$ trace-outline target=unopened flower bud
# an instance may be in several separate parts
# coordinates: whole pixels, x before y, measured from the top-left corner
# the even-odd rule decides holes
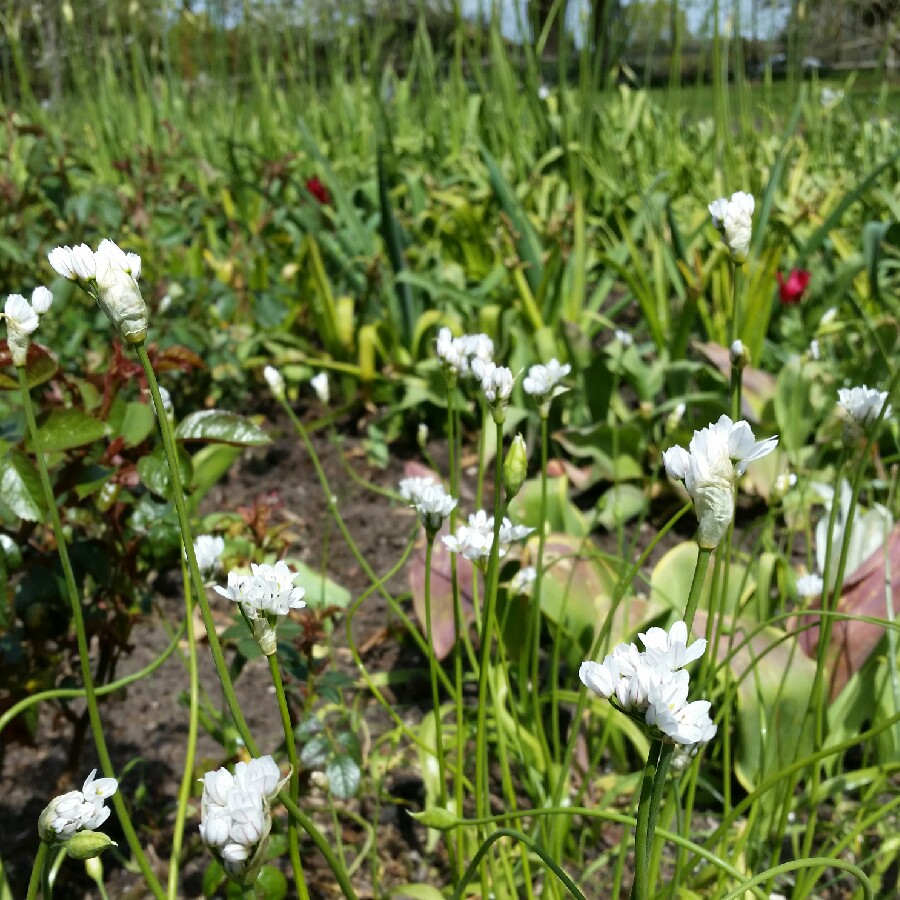
[[[527,478],[527,451],[524,439],[521,434],[517,434],[512,443],[504,461],[503,470],[503,478],[507,501],[516,496]]]
[[[88,860],[97,857],[106,849],[113,846],[117,846],[116,842],[112,841],[105,833],[93,831],[80,831],[64,844],[69,857],[81,860]]]
[[[730,358],[733,367],[742,368],[749,363],[749,352],[741,340],[737,339],[730,345]]]
[[[280,401],[285,399],[285,382],[283,377],[279,371],[275,368],[267,365],[264,369],[263,374],[269,388],[275,398]]]

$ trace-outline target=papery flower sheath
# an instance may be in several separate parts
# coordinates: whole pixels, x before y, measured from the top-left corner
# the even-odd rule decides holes
[[[137,283],[141,270],[141,258],[134,253],[126,253],[111,240],[103,240],[95,254],[97,300],[118,333],[127,343],[140,344],[146,339],[149,321],[149,311]]]
[[[734,516],[734,487],[738,477],[744,474],[749,463],[771,453],[777,444],[777,436],[756,442],[748,423],[743,420],[734,422],[724,414],[715,424],[695,432],[687,450],[677,445],[663,453],[664,465],[669,476],[683,482],[693,502],[699,524],[697,540],[701,548],[717,547]]]
[[[7,328],[7,341],[14,365],[23,367],[26,363],[31,336],[37,328],[39,323],[38,315],[26,299],[21,294],[10,294],[6,300],[3,313]]]

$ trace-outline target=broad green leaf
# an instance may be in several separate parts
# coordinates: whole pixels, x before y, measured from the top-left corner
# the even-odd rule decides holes
[[[331,793],[339,799],[345,800],[354,796],[359,788],[360,780],[360,769],[358,763],[348,754],[338,754],[331,759],[326,766],[325,773],[328,780]]]
[[[298,577],[294,582],[305,589],[304,599],[307,605],[313,609],[335,606],[344,609],[349,605],[351,598],[350,591],[296,559],[285,560],[292,570],[296,570]]]
[[[308,767],[319,767],[325,764],[329,760],[332,755],[332,749],[331,742],[328,736],[324,734],[317,734],[302,747],[300,754],[301,761]]]
[[[107,424],[77,409],[53,410],[38,429],[38,441],[42,452],[50,452],[61,451],[89,444],[109,434],[110,430]]]
[[[646,504],[646,498],[643,490],[638,486],[628,483],[620,483],[607,490],[598,502],[597,507],[598,511],[597,522],[612,532],[630,520],[640,515]]]
[[[408,898],[408,900],[444,900],[444,894],[438,889],[429,885],[419,884],[408,884],[406,885],[400,885],[390,890],[389,897],[404,898]]]
[[[270,439],[263,430],[248,418],[227,411],[214,409],[198,411],[190,414],[177,425],[175,435],[178,440],[195,440],[243,446],[256,446],[269,443]]]
[[[148,438],[156,429],[156,417],[151,405],[137,402],[131,402],[126,405],[123,417],[118,429],[119,435],[124,439],[126,447],[133,447],[138,445]]]
[[[583,514],[569,499],[568,478],[564,475],[547,478],[547,487],[546,527],[551,531],[565,533],[577,537],[583,537],[588,533],[589,529]],[[541,478],[535,478],[525,482],[519,493],[509,504],[509,515],[515,523],[534,528],[540,528]]]
[[[44,516],[46,505],[38,472],[31,460],[18,450],[13,450],[0,461],[0,495],[7,506],[22,519],[29,521],[40,521]]]
[[[159,447],[151,454],[140,459],[137,464],[137,471],[142,483],[153,493],[165,499],[171,499],[172,495],[171,475],[163,448]],[[190,457],[182,448],[178,448],[179,473],[183,485],[190,484],[192,476],[192,466]]]

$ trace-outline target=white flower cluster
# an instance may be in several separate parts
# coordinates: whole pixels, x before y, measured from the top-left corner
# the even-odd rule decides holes
[[[802,598],[813,597],[821,595],[824,588],[824,583],[822,577],[814,573],[809,573],[796,577],[796,588],[798,596]]]
[[[243,874],[264,856],[266,842],[271,826],[270,804],[283,783],[279,769],[272,756],[265,756],[246,763],[242,761],[236,764],[234,774],[223,768],[205,774],[203,778],[200,832],[203,841],[230,874]]]
[[[265,380],[274,397],[278,400],[284,400],[286,390],[285,381],[279,370],[272,366],[268,365],[264,367],[263,374]]]
[[[320,403],[327,406],[330,401],[330,388],[328,376],[326,372],[321,372],[310,379],[310,384],[314,391]]]
[[[844,388],[838,389],[838,403],[849,420],[862,428],[873,423],[881,415],[882,409],[886,404],[887,398],[887,392],[881,392],[864,385],[848,389]],[[890,417],[892,410],[892,406],[888,403],[883,416]]]
[[[483,333],[462,335],[454,338],[449,328],[445,327],[440,329],[437,339],[436,350],[438,356],[448,371],[455,375],[465,376],[472,373],[472,362],[477,359],[483,362],[491,362],[493,353],[493,343],[489,337]]]
[[[752,229],[752,217],[755,207],[754,196],[744,192],[735,192],[730,199],[720,198],[707,205],[714,225],[725,240],[734,261],[740,263],[745,261],[749,251]]]
[[[537,569],[532,566],[520,568],[513,577],[509,585],[510,594],[528,597],[532,596],[537,577]]]
[[[643,720],[654,736],[666,742],[683,747],[694,753],[715,736],[717,727],[709,717],[710,705],[708,701],[687,702],[690,677],[683,667],[701,656],[706,648],[706,640],[700,639],[687,646],[687,626],[680,620],[668,631],[655,627],[638,635],[645,648],[643,652],[634,644],[618,644],[602,663],[583,661],[579,671],[580,680],[591,690],[634,718]]]
[[[39,286],[33,291],[30,304],[25,297],[19,294],[9,294],[5,302],[3,316],[6,320],[7,327],[8,345],[15,366],[25,366],[30,343],[30,337],[38,327],[39,317],[47,312],[52,304],[53,298],[52,292],[44,286]]]
[[[734,517],[734,488],[737,478],[744,474],[749,463],[763,457],[774,450],[778,440],[776,436],[757,442],[747,421],[734,422],[724,414],[717,423],[695,432],[687,450],[677,445],[664,452],[663,459],[666,471],[671,478],[683,481],[694,505],[699,524],[697,541],[702,548],[713,548],[717,546]]]
[[[198,567],[204,579],[210,578],[218,569],[225,546],[224,538],[220,536],[206,535],[198,535],[194,541],[194,552]]]
[[[138,285],[142,267],[141,258],[137,254],[125,252],[112,241],[105,238],[94,253],[87,245],[55,247],[48,255],[48,260],[56,272],[64,278],[79,282],[95,298],[122,338],[129,343],[139,344],[143,342],[147,335],[149,312]]]
[[[489,515],[482,509],[469,516],[468,523],[458,527],[455,535],[446,535],[441,538],[452,552],[459,553],[471,561],[477,561],[489,557],[493,543],[494,517]],[[535,529],[523,526],[514,526],[508,518],[504,518],[499,528],[499,557],[502,558],[508,551],[510,543],[521,540],[528,536]]]
[[[115,778],[105,778],[95,779],[97,769],[93,769],[86,779],[81,790],[74,790],[55,798],[46,808],[40,818],[39,831],[43,840],[65,842],[80,831],[95,831],[106,821],[111,812],[105,805],[105,801],[115,793],[119,784]]]
[[[480,383],[485,400],[491,406],[493,418],[498,422],[502,422],[505,415],[505,410],[512,393],[515,377],[509,368],[497,366],[493,361],[486,361],[478,357],[474,357],[471,362],[471,372]]]
[[[558,360],[553,358],[546,364],[540,364],[532,365],[522,383],[525,393],[536,398],[537,402],[543,404],[562,394],[566,389],[559,384],[571,371],[571,366],[567,364],[560,364]]]
[[[252,624],[255,637],[265,655],[270,656],[275,653],[277,647],[275,629],[279,620],[291,610],[305,607],[304,589],[293,585],[296,574],[291,572],[284,560],[274,564],[251,564],[251,575],[242,574],[233,570],[228,573],[227,588],[215,585],[215,590],[221,595],[240,604],[245,615]]]
[[[451,497],[445,490],[443,486],[430,477],[410,477],[400,481],[399,490],[401,495],[409,504],[417,510],[423,525],[432,535],[439,530],[443,522],[457,505],[457,500]]]

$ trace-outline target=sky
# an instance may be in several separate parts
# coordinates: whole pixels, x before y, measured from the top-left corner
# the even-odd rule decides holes
[[[526,8],[528,0],[497,0],[501,15],[501,26],[504,36],[511,40],[521,40],[520,22],[527,22]],[[713,0],[682,0],[682,6],[686,9],[688,27],[694,34],[710,24],[713,7]],[[788,17],[787,4],[779,4],[777,9],[760,9],[758,19],[759,38],[767,39],[783,29]],[[566,15],[567,26],[577,35],[578,25],[582,15],[586,18],[590,13],[590,0],[569,0]],[[474,17],[478,15],[490,16],[493,0],[462,0],[463,15]],[[751,18],[752,0],[735,0],[740,6],[741,29],[745,36],[751,36]],[[720,25],[724,33],[729,28],[734,9],[734,3],[727,0],[720,0]],[[773,6],[760,2],[759,6]],[[629,0],[623,0],[623,5],[628,5]],[[517,14],[517,6],[521,13],[521,18]]]

